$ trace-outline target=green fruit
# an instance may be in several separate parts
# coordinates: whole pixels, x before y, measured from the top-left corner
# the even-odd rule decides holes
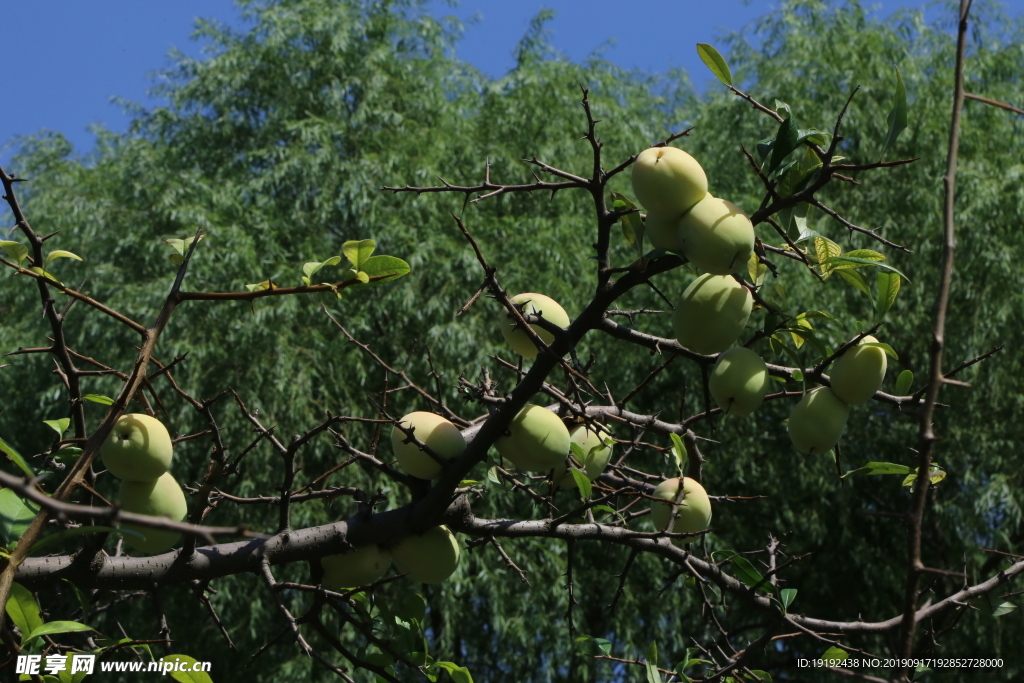
[[[533,293],[523,293],[512,297],[511,302],[515,304],[526,304],[521,308],[524,315],[539,315],[544,319],[562,328],[568,328],[570,320],[567,314],[557,302],[544,295]],[[504,311],[499,323],[502,334],[505,340],[513,349],[517,353],[526,358],[533,358],[537,356],[538,349],[522,329],[514,328],[514,318],[506,311]],[[552,343],[555,335],[535,324],[530,326],[546,344]]]
[[[457,427],[445,418],[432,413],[417,411],[404,416],[399,422],[404,428],[413,428],[415,438],[428,447],[444,460],[454,459],[463,452],[466,446],[465,440]],[[394,454],[401,468],[413,476],[423,479],[434,479],[442,473],[442,467],[431,455],[423,451],[413,442],[404,443],[409,439],[398,427],[392,427],[391,442]]]
[[[755,235],[753,227],[749,219],[740,208],[730,202],[708,194],[679,220],[679,238],[682,244],[682,252],[691,263],[708,273],[722,275],[736,272],[745,267],[753,251]]]
[[[631,178],[633,190],[640,204],[650,211],[662,214],[666,217],[681,216],[703,198],[708,189],[707,178],[704,171],[696,160],[687,153],[677,148],[665,146],[646,149],[638,155],[633,165]]]
[[[739,416],[749,415],[761,405],[769,387],[768,371],[765,362],[756,352],[744,347],[735,347],[721,353],[709,377],[709,390],[719,407],[727,414]]]
[[[610,460],[615,442],[613,438],[606,433],[593,431],[584,425],[579,425],[570,430],[570,442],[578,444],[583,451],[585,460],[584,471],[589,481],[594,481],[604,470]],[[573,476],[568,470],[567,463],[564,461],[555,468],[552,481],[558,482],[558,486],[563,489],[574,488],[576,484]]]
[[[558,415],[542,407],[528,404],[518,413],[509,426],[509,435],[498,438],[494,444],[500,455],[520,469],[528,471],[547,471],[563,463],[570,449],[570,436],[568,430]]]
[[[680,230],[680,219],[676,215],[666,216],[653,212],[648,212],[644,222],[644,234],[650,244],[654,248],[659,248],[678,253],[682,253],[683,248],[682,237]]]
[[[172,458],[172,443],[168,431],[159,420],[144,414],[125,414],[118,418],[99,452],[105,466],[114,476],[127,481],[154,481],[168,471]]]
[[[460,549],[457,539],[447,527],[443,525],[429,529],[422,534],[406,537],[391,549],[392,557],[399,571],[408,574],[407,578],[415,582],[433,584],[441,583],[455,571],[459,563]]]
[[[677,340],[683,346],[698,353],[706,355],[724,351],[736,341],[745,326],[753,305],[753,298],[749,291],[733,277],[729,276],[707,274],[697,278],[685,290],[673,314],[673,324]]]
[[[788,423],[788,430],[792,442],[800,453],[824,453],[832,449],[838,442],[845,428],[849,412],[849,406],[842,401],[827,387],[818,387],[806,393],[792,411]]]
[[[187,513],[186,500],[181,488],[171,474],[166,472],[153,481],[144,482],[125,480],[121,483],[118,498],[124,511],[140,514],[167,518],[177,522],[185,521]],[[175,531],[160,530],[126,523],[122,523],[120,528],[140,533],[145,536],[145,540],[129,535],[123,536],[125,544],[142,552],[150,554],[165,552],[178,542],[181,534]]]
[[[711,503],[705,490],[698,482],[686,476],[683,480],[683,496],[678,496],[680,478],[672,478],[664,481],[655,488],[652,496],[670,501],[678,501],[678,511],[672,533],[692,533],[702,531],[709,528],[712,516]],[[660,531],[666,530],[669,524],[674,506],[670,503],[652,503],[651,515],[655,528]]]
[[[862,345],[879,342],[876,338],[870,335],[862,338],[858,345],[847,349],[832,365],[830,376],[831,387],[836,396],[848,404],[857,404],[869,400],[881,387],[887,368],[887,357],[882,347]]]
[[[328,587],[341,590],[370,584],[382,577],[390,564],[390,554],[375,543],[345,553],[326,556],[322,558],[321,562],[324,571],[323,584]]]

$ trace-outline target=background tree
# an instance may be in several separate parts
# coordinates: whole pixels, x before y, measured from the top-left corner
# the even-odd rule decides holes
[[[380,252],[406,258],[412,273],[400,281],[347,294],[337,303],[315,297],[275,297],[250,303],[187,302],[162,338],[156,356],[164,362],[184,356],[172,373],[183,393],[210,404],[200,409],[157,379],[148,399],[177,436],[176,467],[199,483],[217,443],[204,433],[214,421],[232,459],[253,442],[251,414],[282,439],[322,423],[326,412],[377,420],[384,390],[403,386],[324,316],[321,301],[353,337],[468,418],[482,409],[462,402],[457,375],[479,384],[485,366],[504,397],[517,379],[488,355],[509,356],[495,329],[500,306],[484,298],[454,318],[481,283],[480,267],[449,212],[458,213],[509,292],[543,290],[577,316],[594,293],[594,204],[586,192],[506,193],[463,206],[478,193],[385,195],[380,186],[432,186],[435,173],[462,187],[478,185],[489,162],[492,183],[533,183],[526,160],[534,158],[585,177],[594,166],[577,89],[586,83],[607,169],[675,131],[696,127],[682,145],[704,164],[714,191],[754,213],[766,191],[741,150],[776,135],[780,124],[722,88],[697,99],[683,74],[641,77],[599,60],[574,65],[549,53],[540,15],[521,44],[514,72],[492,81],[449,56],[458,31],[425,16],[417,4],[308,1],[248,4],[255,28],[244,34],[203,26],[219,52],[207,61],[180,60],[167,85],[170,107],[140,113],[129,135],[104,135],[92,160],[76,159],[59,135],[25,141],[15,161],[24,211],[42,234],[60,230],[59,246],[88,261],[53,268],[68,285],[86,277],[88,295],[141,322],[155,319],[175,273],[162,240],[206,232],[185,281],[192,291],[243,291],[249,283],[297,284],[301,263],[338,254],[344,241],[373,236]],[[917,163],[858,176],[858,188],[828,186],[817,196],[824,205],[915,253],[886,248],[888,261],[908,276],[882,331],[901,358],[888,381],[907,368],[923,383],[942,245],[939,227],[955,38],[909,14],[888,27],[869,20],[858,4],[793,2],[758,26],[756,47],[736,36],[726,52],[739,89],[766,103],[785,99],[800,126],[830,129],[855,84],[862,86],[845,114],[839,153],[855,164],[881,159],[897,63],[909,94],[911,124],[888,155],[921,157]],[[530,536],[501,544],[531,580],[522,585],[492,544],[476,545],[442,589],[390,582],[373,591],[377,604],[415,612],[414,594],[425,596],[424,632],[431,654],[467,666],[480,681],[631,679],[639,673],[627,663],[595,658],[595,641],[575,642],[574,634],[607,639],[617,659],[649,659],[648,644],[656,640],[662,666],[684,664],[688,647],[728,641],[739,650],[764,632],[769,618],[730,597],[726,638],[704,614],[703,600],[663,558],[585,539],[572,544],[572,597],[566,589],[567,544]],[[1005,345],[995,358],[956,375],[974,389],[946,388],[935,429],[944,438],[935,457],[950,476],[930,492],[924,542],[926,566],[967,571],[972,585],[1002,567],[1004,558],[979,548],[1015,553],[1021,540],[1016,458],[1021,358],[1010,322],[1021,318],[1020,277],[1010,256],[1019,248],[1020,182],[1019,115],[970,100],[965,108],[958,182],[958,220],[971,237],[960,241],[950,321],[945,355],[954,366]],[[754,500],[717,503],[707,550],[742,549],[759,568],[771,533],[794,561],[780,576],[800,593],[792,611],[842,621],[896,616],[901,610],[907,557],[903,529],[889,516],[906,511],[911,493],[892,476],[838,478],[829,458],[796,458],[783,433],[790,402],[777,399],[749,419],[699,422],[709,492]],[[242,574],[217,579],[208,598],[238,650],[225,651],[222,633],[187,583],[121,599],[105,585],[76,613],[68,588],[33,583],[45,608],[116,636],[120,622],[131,638],[173,637],[175,650],[218,662],[218,682],[252,659],[284,680],[334,676],[312,659],[297,656],[282,614],[269,590],[252,599],[257,578]],[[68,392],[53,380],[48,354],[21,352],[0,371],[0,393],[17,396],[0,415],[0,435],[40,470],[54,453],[53,432],[41,420],[68,416]],[[987,6],[974,7],[968,91],[1006,103],[1020,93],[1021,31]],[[870,300],[835,274],[822,286],[808,270],[786,262],[778,278],[795,310],[826,309],[837,322],[812,321],[817,339],[834,350],[873,316]],[[994,618],[999,591],[968,609],[924,625],[949,653],[994,651],[1019,670],[1020,612]],[[841,447],[844,470],[875,460],[915,466],[916,422],[890,405],[854,411]],[[594,332],[576,350],[614,398],[623,398],[669,358]],[[68,348],[113,368],[130,369],[137,336],[86,306],[75,304],[64,328]],[[700,366],[679,358],[655,376],[627,407],[671,421],[703,411]],[[3,348],[40,348],[39,291],[4,271]],[[254,498],[282,485],[282,459],[263,438],[219,488],[234,497]],[[304,624],[302,632],[316,652],[332,652],[333,637],[360,663],[380,663],[363,630],[342,621],[360,607],[323,610],[326,635]],[[470,474],[489,490],[471,502],[478,518],[542,519],[550,510],[486,477],[480,465]],[[375,470],[351,466],[315,485],[381,491],[378,509],[398,509],[424,492],[395,484]],[[225,497],[206,522],[272,533],[279,523],[281,505],[233,503]],[[290,505],[291,528],[304,529],[348,518],[358,507],[340,494]],[[347,458],[325,431],[297,452],[298,490]],[[778,674],[828,646],[809,637],[781,638],[759,656],[756,668]],[[655,474],[673,473],[667,434],[615,432],[653,445],[629,452],[629,467]],[[876,244],[811,208],[806,225],[851,250]],[[371,451],[380,427],[346,422],[337,432],[354,447]],[[616,303],[620,309],[667,308],[653,288],[637,287]],[[657,337],[672,338],[668,316],[639,316],[630,324]],[[298,562],[273,567],[276,581],[312,582],[309,564]],[[871,652],[899,651],[886,635],[857,635],[851,646]],[[395,417],[423,405],[406,391],[387,394],[386,410]],[[936,574],[926,579],[937,600],[959,589],[963,578]],[[314,593],[278,593],[295,616],[318,604]],[[653,280],[672,303],[688,281],[669,272]],[[117,395],[119,377],[88,377],[89,393]],[[388,542],[409,532],[393,520],[368,527]],[[611,244],[612,265],[625,266],[635,258],[624,239]],[[96,433],[104,409],[89,405],[82,437]],[[624,173],[606,188],[632,196]],[[757,232],[766,243],[782,242],[764,225]],[[559,511],[572,509],[572,495],[558,494]],[[81,545],[72,539],[52,551],[67,554]],[[766,353],[770,362],[792,366],[791,357]],[[108,497],[113,486],[100,475],[95,486]],[[813,365],[813,349],[790,347]],[[234,388],[246,410],[222,392]]]

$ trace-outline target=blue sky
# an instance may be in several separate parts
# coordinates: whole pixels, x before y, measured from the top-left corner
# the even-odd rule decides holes
[[[95,2],[69,2],[65,0],[32,0],[28,2],[5,2],[2,11],[5,62],[4,105],[0,112],[0,162],[8,160],[13,137],[48,129],[62,132],[82,154],[92,148],[93,137],[86,128],[97,123],[116,131],[125,131],[130,120],[114,97],[151,106],[161,103],[147,94],[153,74],[169,64],[167,54],[173,47],[193,56],[202,55],[202,45],[189,39],[196,16],[242,26],[232,0],[175,0],[171,2],[140,2],[136,0],[99,0]],[[755,19],[778,5],[774,0],[717,0],[713,3],[690,0],[644,0],[628,3],[618,0],[465,0],[456,7],[442,0],[431,0],[430,8],[438,15],[454,14],[466,24],[466,34],[456,54],[494,77],[513,66],[512,51],[531,19],[543,6],[556,10],[556,18],[549,26],[554,47],[576,61],[603,47],[605,57],[622,66],[661,72],[676,65],[686,68],[699,87],[712,78],[696,57],[696,42],[716,43],[721,35],[747,27]],[[902,7],[923,7],[923,0],[885,0],[874,5],[883,17]],[[1009,0],[1013,14],[1024,15],[1024,1]]]

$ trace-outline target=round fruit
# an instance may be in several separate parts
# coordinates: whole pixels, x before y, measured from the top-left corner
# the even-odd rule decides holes
[[[685,290],[673,314],[673,324],[677,340],[682,346],[701,354],[714,354],[725,350],[735,342],[744,328],[753,306],[753,297],[743,285],[731,276],[706,274],[696,279]]]
[[[585,425],[579,425],[570,430],[570,443],[578,443],[584,454],[584,472],[590,481],[594,481],[604,470],[610,460],[615,442],[613,438],[603,431],[599,433],[591,430]],[[554,471],[553,478],[560,488],[572,488],[576,486],[574,478],[568,470],[567,464],[564,460]]]
[[[692,264],[711,274],[725,275],[746,267],[747,262],[753,252],[755,235],[753,227],[749,219],[740,208],[730,202],[708,194],[679,220],[679,238],[682,244],[682,252]]]
[[[455,571],[459,563],[460,549],[457,539],[447,527],[443,525],[429,529],[422,534],[406,537],[391,549],[392,557],[399,571],[407,574],[407,578],[415,582],[433,584],[441,583]]]
[[[696,204],[707,193],[708,187],[706,174],[694,157],[678,148],[665,146],[646,149],[638,155],[633,165],[631,179],[634,192],[638,200],[647,210],[662,214],[667,217],[680,216]]]
[[[321,560],[324,572],[323,579],[323,584],[328,587],[338,589],[346,589],[370,584],[382,577],[390,563],[390,554],[375,543],[345,553],[326,556]]]
[[[644,234],[652,247],[659,248],[678,253],[682,253],[683,247],[680,230],[680,218],[674,215],[667,216],[654,212],[648,212],[644,222]]]
[[[735,347],[721,353],[709,377],[709,390],[719,407],[727,414],[739,416],[749,415],[761,405],[769,387],[768,371],[765,362],[757,353],[745,347]]]
[[[858,345],[848,349],[833,363],[830,374],[831,387],[836,396],[848,404],[857,404],[869,400],[881,387],[887,368],[887,357],[882,347],[862,345],[879,342],[876,338],[870,335],[862,338]]]
[[[466,444],[463,436],[456,426],[446,419],[433,413],[418,411],[405,415],[399,422],[403,427],[413,429],[415,438],[444,460],[454,459],[464,451]],[[431,455],[421,450],[417,444],[408,440],[408,436],[396,426],[391,432],[391,442],[394,454],[401,468],[413,476],[423,479],[434,479],[442,473],[442,466]]]
[[[113,475],[125,481],[154,481],[167,472],[172,459],[172,443],[168,431],[159,420],[144,414],[124,414],[117,419],[110,433],[100,449],[100,455],[104,464]]]
[[[118,498],[124,511],[140,514],[167,518],[177,522],[183,521],[187,514],[186,500],[181,488],[171,474],[166,472],[153,481],[144,482],[125,480],[121,483]],[[131,535],[124,535],[124,543],[142,552],[151,554],[164,552],[176,544],[182,534],[176,531],[163,530],[131,524],[122,523],[120,528],[141,533],[146,538],[143,540]]]
[[[558,415],[542,407],[528,404],[518,413],[509,426],[509,435],[498,438],[494,444],[500,455],[511,462],[520,469],[528,471],[548,471],[563,463],[570,449],[570,436],[568,430]]]
[[[788,424],[789,435],[794,446],[802,453],[811,453],[818,454],[827,452],[837,444],[845,428],[849,412],[849,406],[839,399],[830,388],[822,386],[807,392],[791,412]]]
[[[683,477],[683,494],[679,496],[679,478],[667,479],[657,486],[652,495],[669,501],[678,501],[678,510],[672,533],[692,533],[702,531],[709,528],[712,515],[711,504],[705,489],[696,481],[688,477]],[[652,503],[651,515],[655,528],[660,531],[666,530],[669,524],[674,506],[670,503]]]
[[[562,328],[568,327],[570,323],[568,315],[558,303],[545,295],[533,293],[524,293],[511,297],[511,302],[515,304],[521,304],[523,315],[539,315],[544,319]],[[517,353],[526,358],[533,358],[537,356],[538,349],[522,329],[514,328],[514,319],[507,311],[503,311],[499,324],[504,339],[513,349]],[[546,344],[552,344],[555,335],[535,324],[530,326]]]

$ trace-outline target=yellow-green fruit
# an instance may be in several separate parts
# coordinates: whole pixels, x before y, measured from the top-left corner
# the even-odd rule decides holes
[[[321,563],[324,571],[323,578],[323,584],[329,588],[344,589],[370,584],[382,577],[388,568],[390,561],[390,554],[375,543],[345,553],[326,556],[322,558]]]
[[[604,470],[610,460],[615,440],[605,432],[595,432],[583,425],[579,425],[570,430],[570,442],[578,444],[583,452],[585,461],[583,470],[590,481],[594,481]],[[567,464],[564,460],[554,471],[553,478],[560,488],[572,488],[576,486],[574,478],[568,470]]]
[[[654,248],[659,248],[674,252],[681,253],[683,248],[679,217],[674,215],[667,216],[652,211],[647,213],[644,223],[644,234],[650,245]]]
[[[155,480],[146,482],[124,480],[121,484],[118,499],[124,511],[159,517],[164,517],[177,522],[183,521],[187,514],[186,500],[181,488],[171,474],[166,472]],[[124,543],[142,552],[150,554],[164,552],[176,544],[181,534],[175,531],[162,530],[130,524],[122,523],[120,528],[140,533],[145,536],[144,540],[131,535],[124,535]]]
[[[841,400],[827,387],[818,387],[806,393],[791,412],[788,424],[789,435],[794,446],[802,453],[824,453],[832,449],[838,442],[845,428],[849,412],[849,406]]]
[[[754,249],[754,229],[749,219],[740,208],[730,202],[708,194],[679,220],[679,235],[683,253],[692,264],[711,274],[724,275],[744,269]]]
[[[400,573],[408,573],[407,578],[416,582],[432,584],[441,583],[455,571],[459,563],[460,549],[457,539],[447,527],[443,525],[429,529],[422,534],[406,537],[391,549],[391,555]]]
[[[509,426],[509,435],[498,438],[494,444],[500,455],[520,469],[528,471],[548,471],[564,462],[570,448],[570,436],[568,430],[560,418],[554,413],[542,407],[528,404],[518,413]]]
[[[863,344],[879,342],[871,335],[863,337],[858,346],[848,349],[833,363],[830,373],[831,388],[837,397],[847,404],[857,404],[869,400],[881,387],[887,368],[887,358],[883,348],[875,346],[863,346]]]
[[[106,440],[100,448],[100,454],[104,464],[114,476],[127,481],[154,481],[168,471],[172,458],[172,442],[167,430],[159,420],[144,414],[125,414],[118,418]]]
[[[706,355],[723,351],[732,345],[740,335],[752,310],[753,298],[749,291],[733,277],[708,274],[700,277],[690,284],[684,292],[673,314],[673,324],[677,340],[683,346],[698,353]]]
[[[521,311],[525,315],[539,315],[544,319],[562,328],[568,328],[570,320],[567,314],[558,303],[545,295],[533,293],[523,293],[512,297],[511,302],[515,304],[524,304]],[[538,351],[535,345],[521,328],[514,327],[515,320],[507,311],[503,311],[499,324],[504,339],[513,349],[517,353],[526,358],[535,358]],[[550,344],[554,339],[554,334],[535,324],[530,326],[546,344]]]
[[[647,210],[669,216],[681,216],[703,198],[708,189],[707,178],[703,169],[693,157],[678,148],[665,146],[646,149],[639,154],[633,165],[631,179],[634,192],[638,200]]]
[[[702,531],[709,528],[712,515],[710,500],[704,488],[696,481],[688,477],[683,477],[683,493],[678,503],[678,511],[672,533],[692,533]],[[651,515],[655,528],[660,531],[666,530],[671,519],[673,506],[671,503],[652,503]],[[676,501],[679,490],[680,478],[672,478],[664,481],[656,487],[652,496],[670,501]]]
[[[709,390],[719,407],[727,414],[739,416],[749,415],[761,405],[769,387],[768,371],[765,362],[757,353],[745,347],[735,347],[721,353],[709,377]]]
[[[414,429],[414,436],[444,460],[454,459],[464,451],[466,444],[463,436],[456,426],[446,419],[433,413],[418,411],[404,416],[399,422],[403,427]],[[408,436],[397,427],[393,427],[391,435],[392,448],[399,465],[402,469],[413,476],[423,479],[433,479],[441,474],[442,467],[431,455],[421,450],[417,444],[408,440]]]

